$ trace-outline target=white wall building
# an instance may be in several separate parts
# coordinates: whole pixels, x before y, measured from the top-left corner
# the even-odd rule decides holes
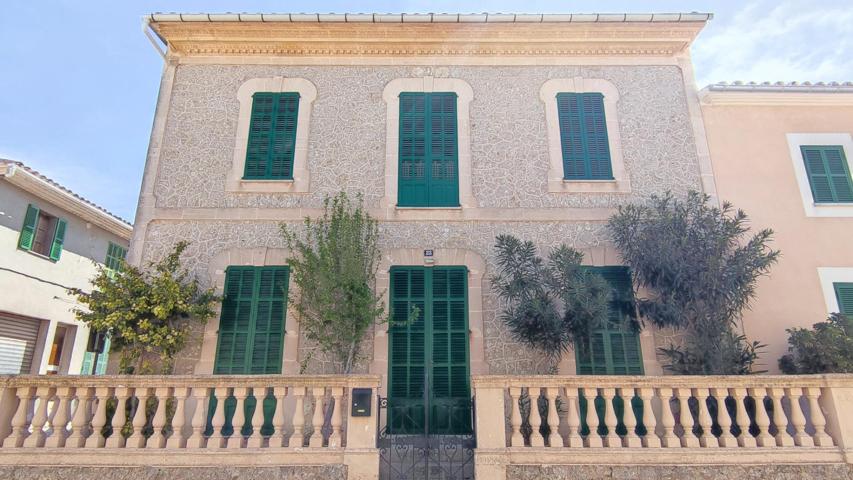
[[[115,267],[126,252],[132,229],[129,223],[72,192],[19,162],[0,159],[0,374],[102,373],[105,367],[109,345],[91,336],[88,328],[75,319],[73,309],[78,306],[74,298],[67,293],[68,288],[92,289],[89,281],[96,273],[95,262]]]

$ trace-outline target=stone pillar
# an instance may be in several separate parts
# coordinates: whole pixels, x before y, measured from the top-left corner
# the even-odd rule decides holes
[[[506,480],[507,452],[506,422],[504,385],[499,382],[491,383],[487,376],[480,382],[476,376],[472,382],[476,403],[475,430],[477,434],[477,447],[475,453],[475,477],[490,480]],[[536,408],[535,399],[531,399],[532,408]]]

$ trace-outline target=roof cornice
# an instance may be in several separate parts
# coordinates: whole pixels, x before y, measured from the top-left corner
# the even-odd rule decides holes
[[[34,172],[15,162],[1,162],[0,167],[0,177],[35,196],[69,212],[86,221],[98,226],[111,233],[121,238],[129,241],[132,231],[132,226],[106,211],[91,203],[78,197],[68,190],[50,181],[45,177]]]
[[[153,30],[168,46],[171,54],[210,56],[234,55],[333,56],[552,56],[618,55],[671,56],[686,50],[709,18],[711,14],[603,14],[531,15],[497,14],[462,15],[458,14],[328,14],[153,14],[145,18]]]
[[[774,89],[718,89],[706,87],[699,92],[699,98],[702,105],[734,105],[777,106],[853,106],[853,88],[839,89],[815,89],[811,90],[799,89],[786,89],[782,88]]]

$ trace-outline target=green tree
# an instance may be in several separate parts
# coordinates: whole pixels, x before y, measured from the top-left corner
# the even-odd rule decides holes
[[[382,297],[375,291],[376,275],[380,260],[380,251],[378,245],[378,222],[365,211],[361,196],[353,203],[344,192],[325,199],[323,216],[315,220],[306,216],[301,235],[282,224],[282,232],[288,246],[295,255],[287,261],[293,270],[292,278],[300,291],[292,303],[300,316],[300,327],[307,337],[318,344],[320,351],[335,357],[341,366],[342,373],[350,373],[359,354],[359,347],[367,330],[375,323],[384,318],[385,309]]]
[[[682,374],[742,374],[750,371],[763,345],[757,342],[750,343],[737,330],[742,313],[755,294],[755,286],[759,277],[766,274],[779,257],[779,253],[768,246],[774,232],[765,228],[750,236],[747,214],[725,202],[720,209],[712,205],[707,195],[691,191],[684,200],[679,200],[669,193],[662,196],[652,196],[647,204],[621,206],[609,222],[609,230],[624,262],[631,268],[636,285],[646,289],[651,295],[638,301],[639,313],[658,327],[673,327],[684,333],[685,344],[658,350],[669,360],[668,370]]]
[[[187,246],[188,242],[178,242],[171,253],[159,262],[150,262],[144,270],[124,263],[118,271],[111,271],[97,264],[98,272],[91,282],[94,288],[91,294],[75,288],[70,291],[85,308],[75,309],[76,318],[96,331],[105,332],[111,338],[111,349],[121,353],[120,372],[141,374],[152,373],[152,366],[146,357],[150,354],[156,354],[160,359],[160,373],[172,373],[175,355],[184,348],[194,322],[205,322],[215,314],[214,307],[219,298],[211,290],[201,290],[198,283],[181,264],[180,258]]]
[[[510,235],[499,235],[496,240],[496,256],[498,272],[490,279],[504,305],[500,317],[516,340],[539,351],[548,357],[553,367],[560,357],[572,347],[575,341],[588,339],[592,329],[607,321],[609,303],[615,292],[601,275],[582,268],[583,254],[565,245],[561,245],[550,252],[547,261],[538,256],[536,248],[531,241],[522,241]]]
[[[826,321],[814,324],[812,329],[798,328],[787,329],[788,335],[789,353],[779,359],[779,367],[784,373],[793,374],[844,373],[853,373],[853,319],[840,313],[832,313]]]

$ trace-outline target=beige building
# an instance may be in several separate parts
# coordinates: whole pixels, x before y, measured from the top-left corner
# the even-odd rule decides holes
[[[115,268],[124,256],[130,239],[131,225],[19,162],[0,159],[0,288],[0,374],[37,373],[81,374],[104,373],[109,350],[109,341],[90,334],[89,329],[75,319],[72,310],[79,306],[67,292],[66,288],[92,289],[89,281],[96,273],[95,262]]]
[[[853,84],[721,84],[709,86],[699,92],[719,197],[748,212],[754,228],[772,228],[775,232],[773,247],[781,250],[782,257],[769,276],[759,281],[756,298],[743,320],[746,335],[769,345],[762,358],[763,367],[773,372],[778,371],[777,359],[787,351],[787,328],[808,327],[824,319],[832,312],[853,313],[853,182]]]

